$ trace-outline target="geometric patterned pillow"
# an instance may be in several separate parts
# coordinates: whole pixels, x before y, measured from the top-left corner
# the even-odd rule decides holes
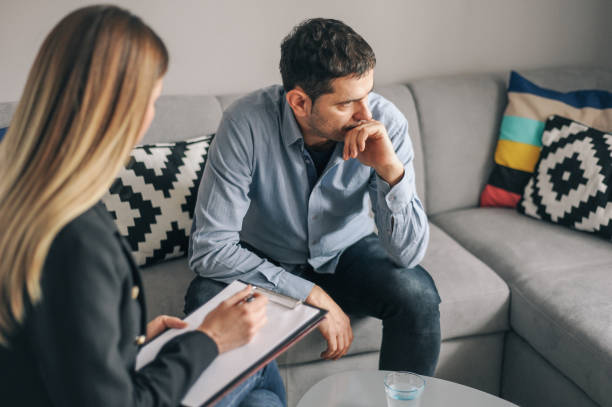
[[[130,244],[134,258],[139,266],[149,266],[172,258],[184,256],[187,252],[190,232],[199,183],[206,164],[208,149],[214,135],[210,135],[185,141],[136,146],[132,151],[129,163],[120,172],[115,181],[102,201],[113,218],[120,232]]]
[[[579,90],[568,92],[561,92],[540,87],[512,70],[510,77],[507,96],[508,102],[501,122],[499,136],[494,157],[494,166],[480,199],[480,206],[507,207],[515,208],[538,160],[542,146],[542,134],[547,118],[552,115],[559,115],[585,124],[605,132],[612,132],[612,92],[601,90]]]
[[[572,120],[554,115],[547,122],[542,138],[543,148],[535,172],[525,188],[523,196],[517,207],[518,211],[527,215],[584,231],[596,233],[612,240],[612,134],[607,134]]]

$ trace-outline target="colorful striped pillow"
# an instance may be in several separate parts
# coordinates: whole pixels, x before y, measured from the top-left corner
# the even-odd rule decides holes
[[[510,77],[508,92],[508,103],[502,120],[499,138],[494,158],[494,168],[481,195],[480,206],[510,207],[515,208],[537,164],[542,146],[542,135],[547,117],[556,114],[580,122],[604,132],[612,132],[612,92],[597,90],[581,90],[564,93],[539,87],[512,70]]]

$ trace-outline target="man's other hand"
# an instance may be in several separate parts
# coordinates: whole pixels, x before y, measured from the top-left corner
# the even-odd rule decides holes
[[[318,328],[328,344],[327,349],[320,354],[323,359],[336,360],[345,355],[348,351],[353,340],[353,335],[349,318],[328,294],[322,289],[319,286],[315,285],[306,300],[307,303],[318,307],[327,310],[328,312]]]

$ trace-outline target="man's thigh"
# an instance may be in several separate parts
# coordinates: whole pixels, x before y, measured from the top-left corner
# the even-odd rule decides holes
[[[185,306],[184,311],[187,315],[193,312],[200,306],[208,301],[224,289],[228,285],[211,279],[196,276],[190,284],[185,297]]]
[[[408,313],[418,312],[420,308],[428,307],[439,304],[440,300],[435,284],[427,271],[421,265],[408,269],[397,265],[393,262],[383,247],[376,235],[372,234],[362,239],[346,249],[340,257],[338,265],[334,274],[320,274],[312,271],[308,272],[305,276],[326,291],[338,304],[345,312],[356,315],[366,315],[384,319],[393,315],[405,308]]]

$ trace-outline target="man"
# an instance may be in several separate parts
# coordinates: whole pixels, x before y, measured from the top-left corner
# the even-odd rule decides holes
[[[379,367],[388,370],[407,370],[429,375],[434,373],[440,348],[439,297],[433,280],[418,263],[424,256],[429,236],[426,214],[416,193],[412,148],[406,119],[393,104],[372,92],[375,55],[364,39],[341,21],[327,19],[312,19],[299,24],[282,42],[280,64],[283,86],[272,86],[247,95],[227,109],[215,137],[199,190],[190,245],[190,266],[198,275],[191,284],[186,297],[186,312],[192,311],[236,278],[300,299],[330,311],[319,329],[328,344],[321,358],[337,359],[346,354],[353,339],[348,313],[373,316],[383,320],[383,336]],[[369,196],[374,218],[370,215]]]

